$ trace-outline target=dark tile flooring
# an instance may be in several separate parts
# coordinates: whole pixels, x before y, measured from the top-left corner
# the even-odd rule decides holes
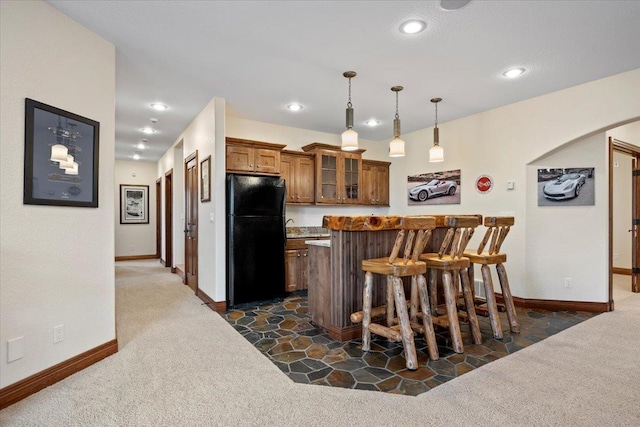
[[[324,329],[314,325],[308,313],[306,295],[298,294],[287,298],[280,302],[254,306],[228,311],[222,315],[230,324],[295,382],[339,387],[371,390],[411,395],[418,395],[467,372],[524,348],[596,315],[585,312],[552,311],[517,308],[521,329],[521,334],[510,334],[505,313],[500,313],[505,337],[501,340],[493,339],[488,318],[479,317],[483,340],[483,345],[472,345],[468,324],[461,323],[465,354],[457,354],[451,349],[448,330],[436,328],[440,359],[434,362],[428,358],[425,340],[420,336],[415,337],[419,367],[416,371],[406,370],[402,344],[373,335],[371,351],[365,353],[360,349],[361,343],[360,339],[343,342],[332,340]]]

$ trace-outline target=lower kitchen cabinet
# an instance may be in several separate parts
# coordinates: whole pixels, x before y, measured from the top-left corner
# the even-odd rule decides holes
[[[308,249],[297,249],[295,250],[285,250],[285,281],[286,291],[289,292],[306,289],[308,288],[308,268],[307,264],[308,256]]]

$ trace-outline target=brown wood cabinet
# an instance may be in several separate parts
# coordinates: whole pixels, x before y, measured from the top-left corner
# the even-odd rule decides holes
[[[289,151],[282,151],[280,159],[280,175],[285,180],[287,188],[287,198],[286,202],[290,204],[313,204],[315,199],[315,162],[313,154],[303,153],[297,153]]]
[[[362,160],[362,183],[363,187],[362,196],[362,204],[369,205],[389,206],[389,170],[390,162],[386,162],[370,160]]]
[[[306,152],[315,153],[315,204],[362,204],[362,162],[361,153],[365,150],[359,150],[351,152],[342,152],[339,147],[318,143],[314,143],[301,148]]]
[[[307,246],[304,242],[311,239],[301,238],[303,239],[288,239],[286,243],[285,258],[285,288],[287,292],[306,289],[308,288],[308,251]]]
[[[253,174],[280,175],[280,153],[286,145],[226,137],[226,170],[230,172],[241,172]]]

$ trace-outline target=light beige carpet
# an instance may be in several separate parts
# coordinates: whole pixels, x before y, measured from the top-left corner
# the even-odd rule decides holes
[[[514,354],[491,363],[416,397],[293,383],[220,317],[205,306],[173,275],[153,261],[117,262],[116,287],[119,352],[112,356],[0,412],[0,425],[7,426],[345,426],[383,425],[422,426],[428,425],[519,426],[640,426],[640,414],[637,393],[640,388],[640,368],[637,363],[640,346],[640,295],[634,294],[617,303],[615,312],[602,314]]]

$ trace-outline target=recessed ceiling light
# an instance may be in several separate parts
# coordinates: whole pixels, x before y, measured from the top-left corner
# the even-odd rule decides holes
[[[422,31],[426,28],[426,22],[419,20],[410,20],[403,23],[400,27],[400,32],[407,34],[414,34],[418,33]]]
[[[512,68],[503,73],[504,76],[510,78],[514,78],[521,75],[522,74],[526,71],[524,68]]]
[[[303,107],[303,106],[297,103],[294,103],[287,105],[287,108],[292,111],[300,111]]]
[[[441,0],[440,4],[442,9],[447,10],[456,10],[461,8],[467,5],[472,0]]]
[[[141,128],[140,131],[146,134],[152,134],[156,132],[154,129],[149,127],[144,127],[146,128]]]
[[[137,153],[136,152],[133,156],[134,161],[135,160],[139,160],[140,159],[140,155]]]
[[[160,111],[164,111],[168,109],[168,106],[165,105],[160,103],[153,103],[149,105],[154,109]]]
[[[136,148],[140,149],[144,149],[147,147],[141,142],[137,144],[136,147]]]
[[[374,127],[380,124],[380,121],[374,119],[370,119],[368,120],[364,123],[368,126]]]

